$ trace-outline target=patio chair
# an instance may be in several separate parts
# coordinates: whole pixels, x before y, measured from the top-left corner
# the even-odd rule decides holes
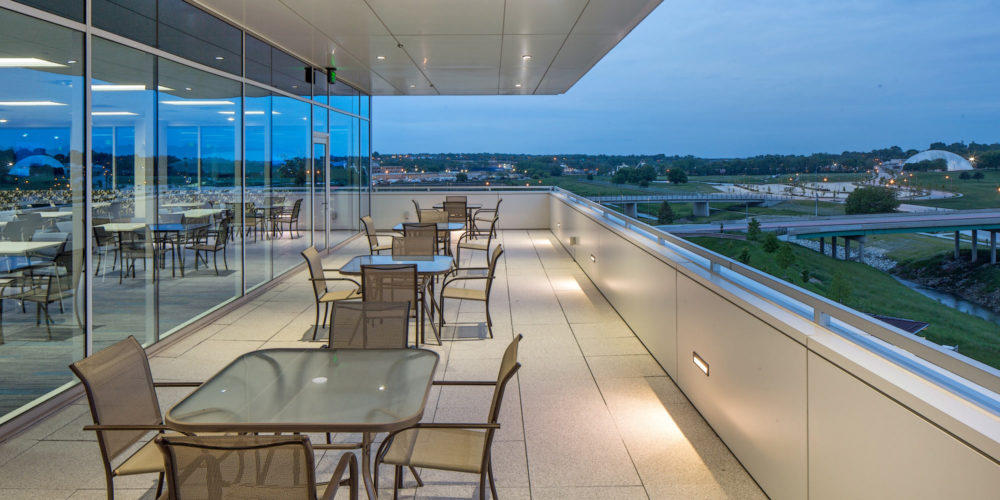
[[[323,269],[320,256],[315,247],[311,246],[300,253],[306,261],[313,287],[316,304],[316,314],[313,337],[315,341],[320,323],[320,307],[324,305],[324,313],[322,325],[326,325],[330,304],[342,300],[362,299],[361,284],[351,278],[335,277],[327,277],[325,273],[335,269]],[[355,287],[347,290],[329,290],[329,284],[337,282],[350,282]]]
[[[364,227],[370,248],[370,253],[374,255],[378,254],[384,250],[391,250],[392,247],[390,243],[379,243],[378,239],[372,218],[368,216],[361,217],[361,221]]]
[[[411,257],[426,260],[433,260],[437,248],[436,241],[436,236],[421,234],[398,237],[394,238],[392,244],[392,255],[394,259],[399,258],[403,260],[407,257]]]
[[[411,314],[418,319],[419,333],[423,334],[423,324],[425,313],[422,303],[423,296],[416,270],[416,264],[387,264],[383,265],[361,265],[362,280],[361,284],[364,301],[389,302],[409,302]]]
[[[438,253],[440,249],[440,244],[442,241],[442,236],[447,236],[438,233],[437,223],[433,222],[420,222],[418,223],[403,223],[403,233],[404,237],[424,237],[431,238],[433,242],[432,254]],[[394,239],[393,245],[396,244]]]
[[[421,209],[419,203],[414,199],[410,199],[413,204],[415,209],[415,213],[418,217],[418,221],[419,219],[419,214],[421,213]]]
[[[331,477],[321,493],[315,475],[314,451],[307,435],[278,435],[273,436],[156,436],[155,443],[162,452],[166,476],[168,500],[249,498],[263,500],[329,500],[334,499],[347,471],[351,500],[357,500],[360,481],[357,458],[350,451],[342,455]],[[374,498],[373,492],[367,490],[370,498]]]
[[[463,201],[446,201],[443,203],[444,211],[447,214],[448,222],[467,223],[467,204]]]
[[[408,327],[410,306],[408,302],[341,301],[334,303],[333,308],[328,347],[336,349],[365,349],[406,348],[408,343]]]
[[[488,267],[470,267],[458,268],[452,271],[446,276],[442,285],[439,305],[441,313],[439,317],[439,328],[445,324],[444,315],[444,299],[448,298],[462,300],[472,300],[484,302],[487,328],[489,337],[493,339],[492,324],[489,305],[490,294],[495,275],[496,264],[503,252],[502,245],[498,244],[493,250],[488,263]],[[473,281],[484,281],[484,288],[469,288],[458,286],[460,284],[466,284]],[[486,271],[486,276],[474,274]]]
[[[467,202],[467,196],[463,195],[447,195],[446,197],[446,201],[453,202]]]
[[[116,266],[118,259],[118,246],[116,243],[114,234],[108,231],[101,226],[110,222],[110,219],[100,219],[95,218],[93,228],[94,244],[94,248],[97,253],[98,259],[94,273],[95,277],[99,274],[102,263],[110,250],[113,255],[112,272]]]
[[[217,263],[217,255],[220,251],[223,253],[225,270],[228,270],[227,251],[227,246],[229,235],[228,221],[223,219],[217,230],[210,231],[206,231],[206,239],[202,242],[194,242],[187,245],[185,249],[195,251],[195,255],[194,270],[198,269],[199,258],[201,258],[207,269],[207,254],[212,252],[213,258],[213,264],[217,277],[219,274]],[[209,240],[213,234],[214,238]]]
[[[274,230],[278,233],[282,233],[282,225],[287,225],[290,236],[294,227],[296,236],[299,236],[299,218],[302,201],[302,199],[300,198],[295,200],[293,206],[290,210],[286,209],[276,213],[272,221]]]
[[[141,441],[151,431],[162,432],[167,429],[163,424],[155,387],[197,387],[200,383],[182,382],[154,383],[151,374],[145,351],[133,335],[114,344],[70,365],[70,369],[81,381],[86,393],[94,424],[85,426],[84,430],[95,431],[106,475],[107,496],[109,500],[114,498],[114,478],[119,476],[154,473],[159,473],[157,496],[162,492],[164,468],[161,454],[151,439],[122,461],[117,460],[135,444]]]
[[[448,213],[442,210],[428,209],[423,209],[418,212],[418,221],[424,223],[429,223],[448,222]]]
[[[172,258],[172,276],[176,273],[176,250],[173,244],[166,240],[156,241],[148,227],[143,231],[119,232],[118,253],[123,265],[120,269],[119,281],[121,285],[124,276],[131,273],[131,277],[135,279],[135,265],[137,260],[142,259],[144,270],[146,269],[146,259],[150,254],[153,258],[154,280],[159,264],[159,260],[169,252]]]
[[[480,208],[474,212],[472,224],[474,229],[476,226],[476,222],[490,222],[495,218],[499,219],[499,209],[503,199],[499,198],[494,208]],[[494,224],[490,230],[494,232],[493,237],[497,237],[495,233],[497,228]]]
[[[477,235],[475,228],[471,228],[460,236],[456,244],[456,261],[461,267],[461,253],[463,249],[470,251],[484,251],[488,257],[490,248],[495,232],[495,227],[498,221],[498,217],[494,217],[490,223],[490,229],[486,234],[486,239],[474,239]]]
[[[492,467],[491,447],[496,432],[500,427],[498,421],[506,385],[521,366],[517,361],[518,347],[523,336],[518,334],[505,350],[496,381],[433,381],[434,385],[445,386],[475,386],[494,387],[493,395],[486,423],[418,423],[412,427],[389,434],[380,446],[375,458],[375,488],[378,489],[378,468],[383,463],[395,466],[394,483],[394,500],[398,495],[398,490],[402,485],[402,467],[421,467],[442,470],[479,474],[480,499],[485,500],[487,481],[493,498],[498,499]],[[419,486],[423,482],[415,475]]]

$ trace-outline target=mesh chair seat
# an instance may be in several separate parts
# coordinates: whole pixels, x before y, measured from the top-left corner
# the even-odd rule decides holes
[[[463,249],[489,251],[489,241],[482,242],[478,241],[462,241],[458,246]]]
[[[395,435],[391,446],[382,460],[386,464],[429,468],[459,472],[480,473],[486,444],[486,432],[482,430],[443,428],[406,429]]]
[[[373,252],[376,252],[384,250],[391,250],[392,248],[392,244],[390,243],[379,243],[372,246],[370,247]]]
[[[333,302],[343,300],[357,299],[362,298],[362,296],[357,289],[351,289],[349,290],[341,290],[327,291],[318,299],[320,303]]]
[[[442,296],[446,298],[450,298],[466,300],[470,300],[487,301],[487,291],[483,289],[452,287],[454,288],[445,288],[442,292]]]
[[[150,440],[144,444],[141,448],[114,469],[114,474],[119,476],[126,475],[164,472],[164,467],[162,454],[154,441]]]
[[[339,349],[366,349],[407,348],[409,316],[409,302],[346,302],[342,301],[334,304],[329,347]]]

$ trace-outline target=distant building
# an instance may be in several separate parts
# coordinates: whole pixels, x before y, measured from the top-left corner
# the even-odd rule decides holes
[[[929,150],[916,154],[905,161],[906,164],[914,164],[922,161],[942,159],[947,162],[947,171],[973,170],[973,167],[969,160],[951,152],[940,150]]]

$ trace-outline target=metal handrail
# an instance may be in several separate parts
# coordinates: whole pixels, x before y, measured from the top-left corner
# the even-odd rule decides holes
[[[996,394],[1000,394],[1000,371],[994,368],[938,345],[920,337],[874,319],[865,314],[762,272],[654,227],[607,208],[587,198],[556,187],[553,191],[554,195],[576,204],[584,206],[596,213],[604,220],[639,234],[661,246],[679,248],[709,262],[705,267],[708,271],[741,287],[756,295],[760,294],[724,276],[720,270],[726,269],[775,291],[782,297],[802,304],[812,309],[812,317],[807,319],[824,328],[843,334],[830,320],[836,320],[917,356],[926,361],[951,372]],[[969,391],[961,391],[965,397],[993,412],[1000,413],[1000,400],[993,398],[984,399]],[[959,390],[954,384],[944,383],[940,379],[934,381],[953,390]],[[772,297],[761,296],[766,300],[774,302]]]

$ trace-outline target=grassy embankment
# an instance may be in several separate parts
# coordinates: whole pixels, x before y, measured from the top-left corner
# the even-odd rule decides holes
[[[954,209],[983,209],[1000,207],[1000,171],[986,170],[977,170],[985,175],[984,179],[979,180],[959,178],[960,172],[917,172],[908,182],[922,188],[929,188],[961,193],[963,196],[956,198],[907,202],[916,205],[931,206]]]
[[[910,319],[927,322],[931,325],[920,333],[931,341],[944,345],[958,345],[960,353],[1000,369],[1000,337],[997,325],[950,308],[920,294],[899,283],[888,274],[860,263],[835,260],[811,250],[792,244],[795,262],[784,270],[776,262],[776,254],[765,253],[758,242],[726,240],[699,237],[691,238],[692,242],[732,258],[737,258],[744,247],[750,251],[750,265],[762,271],[824,296],[830,297],[833,276],[839,273],[850,282],[851,291],[844,304],[862,312]],[[807,270],[809,279],[803,280],[803,270]]]

